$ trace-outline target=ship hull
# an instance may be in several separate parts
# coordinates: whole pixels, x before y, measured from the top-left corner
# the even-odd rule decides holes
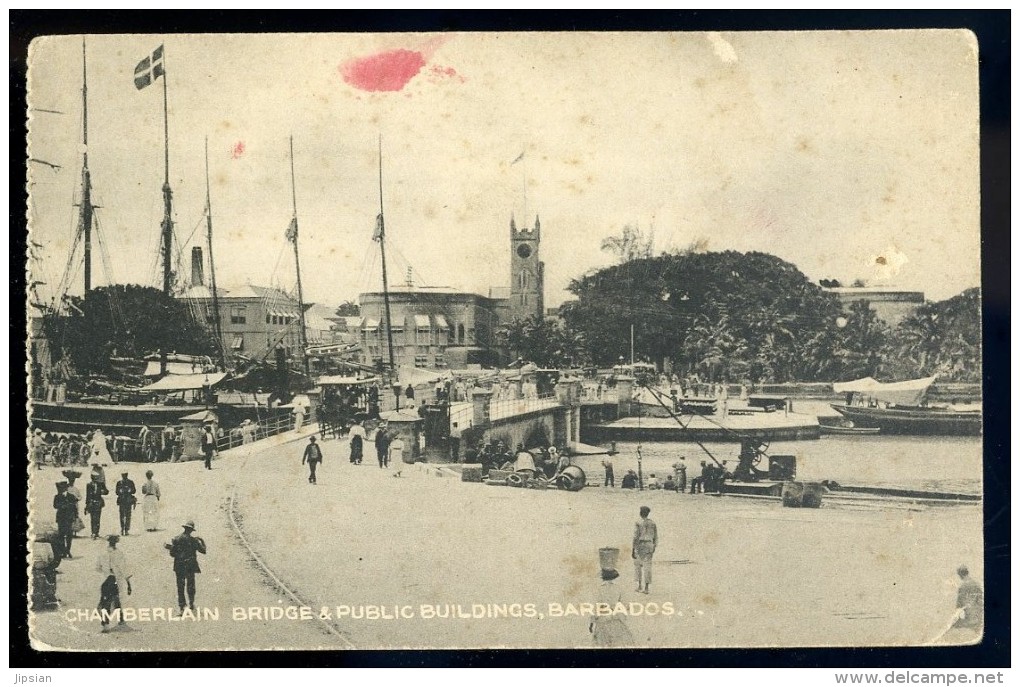
[[[854,427],[867,428],[878,428],[882,434],[912,435],[979,436],[982,432],[982,417],[980,412],[960,412],[947,410],[924,408],[871,408],[851,406],[831,405],[832,408],[854,423]]]
[[[81,434],[99,428],[105,433],[135,436],[143,425],[153,428],[180,424],[180,419],[203,409],[192,405],[173,406],[157,405],[119,405],[41,402],[36,400],[31,407],[31,427],[48,432],[73,433]]]

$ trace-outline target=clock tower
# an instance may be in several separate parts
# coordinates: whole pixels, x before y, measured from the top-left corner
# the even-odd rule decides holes
[[[510,223],[511,237],[511,281],[510,316],[515,319],[523,319],[533,316],[544,317],[544,264],[540,260],[540,221],[537,215],[532,230],[526,227],[518,228],[512,215]]]

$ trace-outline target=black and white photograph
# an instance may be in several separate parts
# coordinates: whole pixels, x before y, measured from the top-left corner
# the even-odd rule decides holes
[[[34,39],[28,52],[26,322],[29,641],[39,652],[151,652],[450,649],[696,649],[958,647],[980,644],[985,631],[985,581],[979,45],[968,29],[890,31],[284,33],[51,35]]]

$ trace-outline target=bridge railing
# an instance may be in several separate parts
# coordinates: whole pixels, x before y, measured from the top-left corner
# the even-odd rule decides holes
[[[294,429],[294,415],[287,413],[266,419],[255,427],[253,442],[280,434]],[[217,451],[223,451],[231,449],[246,443],[246,436],[242,428],[238,427],[232,429],[217,439]]]

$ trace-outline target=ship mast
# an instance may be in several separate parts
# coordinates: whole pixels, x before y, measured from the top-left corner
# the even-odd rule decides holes
[[[379,214],[377,224],[377,234],[380,245],[382,270],[384,305],[385,322],[390,373],[396,379],[397,371],[395,367],[391,323],[391,311],[388,287],[387,267],[385,253],[385,236],[383,194],[382,169],[381,134],[378,141],[379,164]],[[400,394],[399,388],[395,390],[396,410],[400,410]]]
[[[165,177],[163,186],[164,214],[161,226],[161,230],[163,266],[163,292],[168,298],[172,296],[171,292],[172,236],[173,229],[172,214],[172,193],[169,181],[168,111],[167,78],[165,71],[165,52],[163,58],[163,75],[164,145]],[[167,359],[166,342],[164,341],[160,348],[160,374],[162,378],[167,372]]]
[[[211,205],[211,197],[209,175],[208,148],[208,139],[206,135],[205,142],[206,199],[207,233],[207,238],[211,287],[214,323],[214,332],[216,337],[219,360],[223,371],[227,370],[223,341],[214,263],[213,248],[213,231]]]
[[[88,120],[87,97],[87,75],[85,39],[83,37],[82,42],[83,66],[82,106],[83,116],[83,152],[82,183],[79,218],[79,233],[83,236],[84,254],[84,299],[87,300],[92,286],[91,263],[91,231],[93,222],[94,210],[91,198],[91,180],[88,165]]]
[[[298,244],[298,228],[296,198],[296,188],[294,168],[293,136],[290,136],[290,164],[291,170],[293,215],[292,220],[292,237],[296,271],[300,328],[300,342],[302,353],[303,365],[306,376],[310,376],[310,368],[307,350],[307,332],[305,324],[305,318]]]

